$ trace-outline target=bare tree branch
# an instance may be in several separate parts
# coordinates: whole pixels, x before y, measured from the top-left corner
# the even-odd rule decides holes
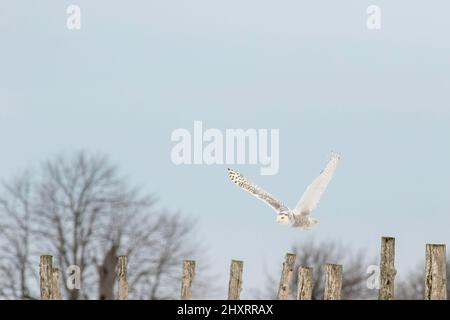
[[[71,290],[65,287],[65,296],[70,299],[90,298],[113,299],[116,259],[118,253],[128,255],[129,263],[130,298],[160,299],[177,297],[181,262],[193,254],[200,255],[202,249],[193,239],[194,223],[180,214],[174,214],[154,209],[155,200],[153,196],[140,193],[138,189],[130,187],[125,178],[119,175],[117,169],[102,155],[80,152],[70,155],[62,155],[44,163],[33,181],[27,176],[4,184],[0,192],[0,230],[3,235],[0,241],[1,264],[0,273],[0,297],[25,298],[31,296],[29,283],[34,280],[38,257],[43,253],[53,255],[57,266],[61,271],[61,282],[65,284],[67,280],[66,270],[71,265],[80,266],[82,283],[81,290]]]

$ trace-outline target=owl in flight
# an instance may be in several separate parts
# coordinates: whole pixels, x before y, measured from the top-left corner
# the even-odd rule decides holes
[[[247,179],[235,170],[228,169],[228,176],[236,185],[260,199],[274,209],[277,213],[277,223],[289,225],[293,227],[297,227],[308,230],[314,225],[318,223],[318,221],[310,217],[310,213],[317,205],[323,193],[331,180],[340,159],[339,155],[335,153],[332,153],[329,162],[319,175],[306,189],[296,206],[293,210],[285,206],[283,203],[273,196]]]

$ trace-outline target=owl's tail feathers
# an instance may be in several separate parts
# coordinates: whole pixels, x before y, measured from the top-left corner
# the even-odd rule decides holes
[[[302,227],[304,230],[308,230],[312,229],[313,226],[319,222],[318,220],[314,219],[315,218],[308,217],[308,223],[306,224]]]

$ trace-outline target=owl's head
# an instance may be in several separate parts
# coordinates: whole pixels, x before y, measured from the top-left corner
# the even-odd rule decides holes
[[[284,224],[290,224],[290,222],[289,217],[287,213],[280,213],[279,215],[278,213],[277,219],[277,223]]]

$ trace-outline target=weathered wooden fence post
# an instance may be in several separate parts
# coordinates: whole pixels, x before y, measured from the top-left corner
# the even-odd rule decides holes
[[[298,270],[297,295],[297,299],[300,300],[311,300],[312,298],[313,279],[312,268],[299,266]]]
[[[188,260],[184,260],[183,263],[182,279],[181,288],[181,300],[188,300],[192,298],[192,284],[195,274],[195,261]]]
[[[40,279],[40,299],[43,300],[51,300],[52,298],[52,291],[53,293],[52,286],[53,283],[52,278],[52,256],[48,255],[44,255],[40,256],[40,267],[39,271]]]
[[[228,291],[228,300],[238,300],[240,299],[240,295],[242,288],[242,281],[243,265],[243,261],[232,260],[230,268],[229,290]]]
[[[285,300],[288,298],[290,291],[290,284],[294,267],[296,256],[297,255],[293,254],[287,253],[289,254],[286,254],[285,260],[283,264],[283,268],[280,281],[277,297],[278,300]]]
[[[446,248],[445,244],[427,244],[426,247],[425,279],[425,300],[447,300],[446,275]]]
[[[127,271],[127,265],[128,261],[127,256],[119,256],[118,259],[117,269],[118,281],[118,300],[127,300],[128,298],[128,292]]]
[[[325,287],[324,300],[341,300],[342,278],[342,265],[334,264],[326,264]]]
[[[62,298],[60,284],[60,272],[58,268],[53,268],[52,271],[52,300],[61,300]]]
[[[396,272],[394,263],[395,257],[395,238],[389,237],[382,237],[381,242],[380,268],[379,291],[379,300],[394,300],[394,283]]]

